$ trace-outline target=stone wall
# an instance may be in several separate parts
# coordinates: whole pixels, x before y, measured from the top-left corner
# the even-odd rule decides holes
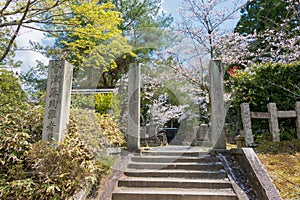
[[[243,171],[246,175],[250,182],[253,188],[256,192],[259,197],[260,200],[281,200],[280,194],[274,185],[272,179],[271,179],[266,171],[255,153],[252,148],[243,148],[241,149],[231,149],[230,151],[231,153],[235,158],[238,162]]]

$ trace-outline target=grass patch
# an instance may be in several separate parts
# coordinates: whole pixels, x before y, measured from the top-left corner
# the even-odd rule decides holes
[[[260,144],[255,150],[260,160],[263,164],[265,168],[268,172],[278,190],[279,190],[280,194],[283,199],[292,200],[300,200],[300,140],[292,140],[290,141],[284,141],[276,143],[270,142],[265,142]]]

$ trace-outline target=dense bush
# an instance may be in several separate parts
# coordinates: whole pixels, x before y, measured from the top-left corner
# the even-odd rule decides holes
[[[66,137],[64,141],[55,145],[51,146],[39,141],[42,129],[42,118],[36,117],[42,115],[42,108],[34,111],[27,110],[28,116],[24,115],[25,110],[16,114],[6,112],[6,114],[1,113],[1,118],[0,151],[0,199],[67,199],[72,197],[77,190],[84,187],[89,184],[96,185],[103,175],[109,171],[111,163],[108,163],[110,158],[104,155],[95,154],[92,150],[91,144],[86,142],[78,133],[78,129],[72,120],[69,128],[70,133]],[[105,135],[101,132],[97,134],[93,133],[98,140],[105,141]],[[25,123],[20,123],[23,115]],[[15,110],[23,110],[15,107]],[[93,138],[88,138],[90,142]],[[37,129],[34,124],[38,127]]]
[[[43,110],[42,108],[30,104],[26,102],[26,94],[22,90],[19,81],[19,79],[14,76],[13,73],[5,70],[0,70],[0,91],[1,89],[0,98],[0,142],[0,166],[1,164],[0,173],[1,173],[0,177],[5,177],[0,181],[9,180],[12,178],[21,178],[25,175],[23,170],[27,168],[25,159],[33,143],[41,139],[42,130]],[[9,177],[12,173],[14,176]]]
[[[80,137],[87,144],[89,149],[94,153],[95,157],[104,154],[107,147],[116,146],[124,146],[125,142],[124,135],[121,131],[117,123],[107,114],[102,115],[90,109],[72,109],[71,112],[72,119],[73,119]]]
[[[0,131],[1,137],[5,137],[9,138],[15,135],[29,135],[30,141],[31,143],[37,141],[41,139],[43,114],[44,109],[39,106],[35,106],[27,102],[27,98],[25,92],[21,89],[20,80],[16,77],[9,71],[1,70],[0,73]]]
[[[71,107],[74,108],[79,108],[84,109],[86,108],[90,109],[94,109],[95,107],[95,95],[78,94],[74,95],[72,95],[71,102]]]
[[[119,97],[113,93],[109,93],[105,94],[100,93],[98,94],[94,94],[90,95],[82,94],[72,95],[72,100],[71,104],[73,108],[77,108],[84,109],[86,108],[91,109],[95,109],[95,111],[101,114],[108,114],[109,110],[113,110],[114,116],[116,119],[120,114],[120,105]]]
[[[9,181],[21,178],[23,178],[25,174],[23,170],[27,168],[25,159],[28,154],[28,151],[32,148],[32,144],[28,141],[30,141],[30,135],[26,133],[20,132],[2,132],[0,135],[0,141],[1,139],[0,148],[0,167],[1,185],[2,187],[4,183],[5,185],[5,181]]]
[[[30,105],[24,103],[9,110],[0,114],[0,128],[1,132],[0,137],[1,142],[0,145],[0,199],[67,199],[72,198],[75,192],[88,185],[97,185],[103,175],[107,174],[112,163],[111,158],[104,155],[105,148],[112,144],[121,145],[125,142],[122,134],[110,117],[95,114],[95,121],[100,129],[97,130],[90,127],[91,115],[84,115],[88,118],[80,118],[78,119],[87,129],[79,131],[80,127],[73,118],[70,122],[69,132],[64,141],[55,145],[51,146],[40,141],[42,129],[42,119],[43,109],[37,109]],[[15,115],[12,111],[16,111]]]
[[[34,142],[40,140],[42,134],[44,109],[43,108],[39,106],[35,106],[25,102],[19,102],[19,104],[17,105],[6,104],[0,108],[0,132],[1,134],[5,134],[9,133],[11,134],[19,132],[26,133],[30,135],[30,142]]]
[[[241,128],[240,113],[240,104],[245,102],[250,104],[251,111],[260,112],[267,112],[267,104],[271,102],[276,103],[278,110],[294,110],[295,102],[300,100],[300,63],[296,63],[292,64],[266,64],[253,66],[249,72],[238,67],[234,70],[232,66],[225,73],[225,77],[228,76],[225,80],[225,86],[227,92],[231,91],[233,93],[232,100],[232,105],[228,112],[227,118],[229,123],[231,124],[231,130],[237,133],[239,128]],[[281,139],[290,139],[295,137],[294,125],[295,126],[294,120],[289,119],[285,120],[281,119],[279,124],[281,135]],[[252,125],[253,125],[253,129],[259,131],[264,129],[268,129],[268,124],[260,120],[253,120]],[[235,118],[237,120],[231,120]]]
[[[0,112],[0,199],[16,200],[17,199],[30,199],[34,200],[41,199],[72,199],[77,191],[89,185],[94,187],[108,171],[112,164],[111,157],[107,156],[103,149],[112,144],[121,144],[120,141],[124,141],[123,137],[118,141],[115,137],[120,137],[120,132],[107,115],[106,119],[100,119],[95,115],[95,122],[98,124],[99,130],[92,129],[89,133],[85,130],[79,131],[80,127],[75,122],[74,115],[69,124],[69,134],[67,134],[64,141],[50,145],[41,141],[42,129],[44,110],[42,106],[38,106],[27,103],[27,99],[25,94],[21,89],[17,79],[9,72],[0,73],[1,104]],[[85,118],[79,118],[80,123],[84,125],[90,125],[93,119],[88,116]],[[103,127],[101,130],[101,123],[103,123]]]
[[[125,142],[124,134],[120,131],[120,129],[117,124],[109,115],[105,114],[104,115],[98,114],[99,123],[100,123],[102,130],[103,134],[109,139],[111,145],[118,146],[124,146]]]
[[[16,105],[21,102],[27,99],[25,92],[21,89],[20,80],[15,76],[13,72],[2,69],[0,69],[0,108],[8,104],[12,105]]]
[[[101,114],[107,114],[108,112],[112,107],[112,100],[113,94],[111,93],[104,94],[98,93],[100,94],[95,95],[95,110]]]
[[[66,199],[71,198],[78,189],[86,186],[91,183],[94,184],[99,181],[102,173],[108,171],[107,167],[97,160],[96,160],[76,134],[68,134],[63,143],[57,143],[56,145],[52,146],[42,142],[38,142],[33,144],[26,142],[27,135],[20,137],[15,147],[18,151],[18,159],[12,164],[15,164],[1,169],[1,175],[5,175],[5,178],[1,180],[0,187],[0,197],[3,199]],[[6,154],[8,154],[7,150],[10,145],[13,144],[12,140],[6,140],[5,144],[6,148]]]

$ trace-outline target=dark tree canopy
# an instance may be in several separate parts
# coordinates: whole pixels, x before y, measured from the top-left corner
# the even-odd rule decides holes
[[[238,32],[242,34],[253,34],[256,29],[256,33],[261,33],[268,29],[273,29],[280,28],[283,24],[290,29],[295,28],[299,23],[299,16],[295,16],[294,8],[299,11],[299,7],[292,2],[288,2],[284,0],[254,0],[252,1],[248,1],[245,6],[241,10],[241,18],[236,27],[234,32]],[[288,6],[294,5],[293,9]],[[295,2],[298,1],[299,4],[299,0],[294,0]]]

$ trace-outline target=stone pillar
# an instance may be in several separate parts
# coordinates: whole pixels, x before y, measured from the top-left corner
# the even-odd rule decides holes
[[[244,133],[246,135],[240,135],[244,137],[245,137],[246,145],[249,146],[253,144],[254,143],[254,139],[252,131],[251,122],[251,118],[250,107],[248,103],[243,103],[240,105],[241,109],[241,115],[243,127]]]
[[[200,140],[200,126],[195,126],[193,127],[193,131],[195,134],[195,140],[198,141]]]
[[[222,65],[220,60],[212,60],[211,59],[209,68],[210,82],[210,93],[211,115],[211,126],[212,142],[213,148],[218,149],[226,149],[226,141],[225,132],[223,132],[223,128],[225,124],[225,116],[226,116],[224,104],[224,100],[223,95],[224,97],[223,80],[223,72]]]
[[[128,99],[128,118],[127,139],[127,146],[128,150],[132,150],[134,151],[139,149],[140,147],[140,65],[138,64],[131,64],[129,68],[129,72]]]
[[[298,102],[300,101],[296,102],[295,106],[296,114],[296,126],[297,138],[300,139],[300,102]]]
[[[270,103],[266,106],[268,107],[269,119],[269,128],[273,138],[273,142],[280,142],[280,137],[278,121],[278,117],[276,105],[275,103]]]
[[[62,141],[64,138],[64,136],[67,132],[69,118],[70,108],[71,92],[72,80],[73,66],[66,61],[60,60],[53,60],[49,63],[47,84],[46,97],[46,103],[45,107],[43,128],[42,137],[42,141],[47,141],[51,143],[54,141]]]
[[[200,127],[200,132],[199,130],[200,134],[200,140],[212,141],[211,140],[211,135],[209,135],[208,126],[208,124],[201,124]]]

